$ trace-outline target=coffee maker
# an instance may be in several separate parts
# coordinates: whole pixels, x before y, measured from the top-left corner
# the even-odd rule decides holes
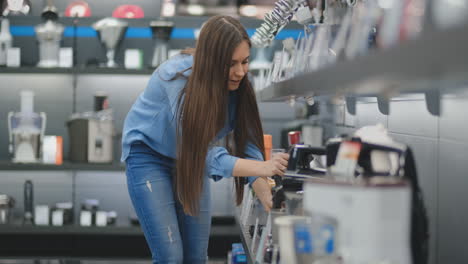
[[[35,27],[36,34],[39,42],[39,52],[40,60],[37,67],[46,67],[44,68],[58,67],[59,63],[60,43],[64,29],[64,26],[56,22],[58,18],[58,11],[56,7],[52,5],[50,0],[41,15],[42,18],[45,22]]]
[[[36,114],[33,110],[33,103],[34,93],[31,91],[23,91],[20,93],[21,99],[21,112],[9,112],[8,115],[9,143],[9,151],[13,156],[13,162],[18,163],[35,163],[39,162],[41,154],[42,140],[43,140],[46,124],[46,114],[42,112]]]

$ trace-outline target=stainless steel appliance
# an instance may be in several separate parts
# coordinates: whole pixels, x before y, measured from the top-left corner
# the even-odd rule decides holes
[[[35,113],[33,110],[33,103],[34,93],[31,91],[23,91],[20,93],[21,97],[21,112],[9,112],[8,115],[9,143],[9,150],[13,157],[13,162],[22,163],[34,163],[39,162],[41,154],[42,138],[43,140],[46,124],[46,113]]]
[[[4,18],[0,20],[0,66],[6,65],[7,63],[7,51],[12,45],[12,36],[10,33],[9,24],[9,20],[5,18]]]
[[[107,95],[105,92],[96,92],[94,96],[94,111],[74,114],[67,123],[70,137],[70,160],[77,162],[102,163],[111,163],[113,160],[113,152],[114,126],[113,113],[109,106]]]
[[[76,162],[103,163],[111,163],[113,159],[113,148],[114,126],[113,120],[107,119],[100,119],[90,116],[78,116],[77,118],[73,118],[67,122],[70,139],[70,160]]]
[[[8,224],[10,221],[10,211],[14,206],[15,202],[13,198],[5,194],[0,194],[0,224]]]
[[[152,67],[157,67],[161,64],[168,59],[168,44],[170,37],[172,31],[174,27],[174,22],[168,21],[153,21],[149,23],[156,43],[153,56],[152,63]]]
[[[34,222],[34,214],[33,210],[34,206],[33,191],[33,185],[31,180],[27,180],[24,184],[24,218],[23,223],[26,224],[33,224]]]
[[[58,18],[58,12],[56,8],[49,2],[42,14],[42,17],[45,22],[35,27],[36,34],[39,42],[39,54],[40,60],[37,67],[58,67],[59,63],[60,43],[64,29],[64,26],[56,22]]]
[[[106,57],[107,55],[107,60],[106,67],[118,67],[114,59],[115,55],[115,51],[118,47],[123,38],[128,26],[128,23],[121,20],[115,18],[109,17],[110,18],[105,18],[98,21],[91,26],[98,32],[98,36],[100,40],[103,44],[107,50]]]

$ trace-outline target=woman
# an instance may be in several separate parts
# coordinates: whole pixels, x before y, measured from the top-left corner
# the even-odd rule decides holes
[[[250,48],[249,37],[239,21],[227,16],[216,16],[209,19],[201,30],[194,54],[179,54],[161,65],[152,76],[146,89],[139,97],[129,112],[124,124],[122,160],[126,161],[128,187],[130,196],[152,254],[153,263],[206,263],[211,220],[209,183],[208,178],[217,179],[235,177],[237,204],[242,200],[243,186],[248,180],[267,211],[272,205],[270,188],[266,176],[283,175],[287,165],[288,154],[280,154],[268,161],[263,161],[263,134],[253,89],[247,77]],[[226,138],[226,147],[214,146],[215,141]]]

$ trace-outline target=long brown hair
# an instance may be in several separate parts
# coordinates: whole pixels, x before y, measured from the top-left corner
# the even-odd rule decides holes
[[[177,196],[183,207],[185,213],[191,215],[198,215],[199,201],[203,186],[205,166],[205,161],[210,143],[214,140],[216,135],[224,126],[226,121],[229,95],[228,86],[231,61],[235,49],[241,42],[246,41],[251,45],[249,38],[245,30],[238,20],[228,16],[213,16],[203,26],[196,45],[192,72],[179,98],[178,107],[179,120],[177,130],[178,137],[176,170],[174,183]],[[261,152],[264,157],[263,133],[254,91],[246,73],[237,90],[238,96],[234,134],[234,156],[244,158],[244,152],[247,142],[254,144]],[[248,179],[241,177],[235,177],[237,205],[241,203],[243,194],[243,186]]]

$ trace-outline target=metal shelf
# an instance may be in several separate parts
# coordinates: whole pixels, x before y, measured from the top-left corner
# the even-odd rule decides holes
[[[118,226],[96,227],[94,226],[90,227],[86,227],[74,225],[64,226],[44,226],[22,225],[0,225],[0,235],[41,235],[49,234],[50,235],[101,235],[133,235],[140,236],[144,235],[139,226]],[[213,225],[210,231],[210,236],[237,236],[238,232],[235,226],[229,225],[225,226]]]
[[[239,210],[236,210],[236,221],[240,230],[240,234],[241,240],[247,259],[247,263],[250,264],[254,264],[255,262],[254,256],[251,248],[252,240],[250,237],[249,231],[246,227],[241,224],[239,217]]]
[[[0,225],[0,257],[17,257],[24,258],[28,257],[41,258],[89,258],[130,259],[150,259],[150,252],[140,227],[128,226],[96,227],[66,226],[61,227],[45,226]],[[235,225],[230,225],[226,226],[212,226],[210,234],[210,245],[207,253],[212,257],[224,257],[231,243],[238,241],[238,230]]]
[[[36,163],[38,164],[28,164],[14,163],[10,161],[0,161],[0,171],[10,170],[11,171],[125,171],[125,164],[121,163],[100,164],[82,163],[76,163],[65,161],[62,165],[44,164]]]
[[[137,69],[113,68],[98,67],[76,68],[49,68],[27,67],[10,68],[8,67],[0,67],[0,74],[75,74],[107,74],[130,75],[151,75],[155,70],[151,68]]]
[[[468,49],[464,48],[468,45],[468,24],[451,29],[423,34],[419,39],[407,41],[386,50],[374,51],[367,55],[348,61],[342,61],[328,67],[268,86],[258,93],[257,97],[262,101],[270,102],[277,101],[285,101],[293,96],[298,97],[342,95],[347,97],[348,109],[351,114],[355,109],[355,97],[368,96],[378,97],[379,108],[383,114],[388,114],[388,102],[391,97],[400,93],[425,93],[429,112],[438,116],[440,112],[440,87],[447,84],[456,85],[468,81],[468,61]]]

